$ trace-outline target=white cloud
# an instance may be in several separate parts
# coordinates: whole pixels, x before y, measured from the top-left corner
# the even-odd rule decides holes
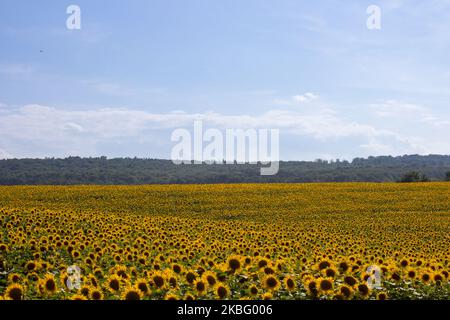
[[[393,117],[402,116],[402,117],[413,114],[418,114],[422,115],[427,112],[426,108],[414,104],[406,103],[394,100],[388,100],[378,104],[374,104],[370,105],[371,108],[376,116],[383,117]]]
[[[434,126],[446,126],[450,124],[450,120],[443,119],[433,114],[430,109],[419,105],[395,100],[388,100],[381,103],[375,104],[370,105],[371,110],[375,116],[380,117],[401,120],[406,120],[410,121],[417,122],[427,123]]]
[[[292,97],[293,100],[297,102],[309,102],[318,98],[318,96],[312,93],[306,93],[302,95],[296,95]]]
[[[423,139],[417,138],[406,138],[403,136],[394,133],[396,139],[391,139],[390,135],[374,137],[369,138],[369,142],[358,145],[368,154],[373,156],[380,155],[395,155],[412,154],[410,153],[419,154],[426,154],[433,153],[434,148],[427,145]],[[449,152],[447,149],[447,153]]]
[[[4,159],[13,158],[13,156],[11,154],[4,150],[0,148],[0,159]]]
[[[39,156],[94,155],[105,154],[110,156],[120,154],[133,155],[144,148],[152,155],[153,148],[164,146],[169,151],[171,146],[170,131],[176,128],[184,128],[192,130],[194,120],[204,120],[204,127],[213,127],[223,130],[227,128],[280,128],[281,139],[296,144],[300,141],[320,145],[322,149],[314,151],[317,155],[329,152],[338,145],[339,152],[355,156],[390,154],[394,155],[409,153],[450,153],[450,147],[445,134],[448,127],[442,126],[437,136],[431,132],[412,132],[402,128],[385,126],[384,122],[364,123],[350,119],[334,110],[321,106],[299,110],[272,110],[259,114],[249,115],[215,113],[217,112],[192,113],[177,111],[166,113],[154,113],[143,110],[135,110],[115,108],[107,108],[91,110],[69,110],[34,104],[12,109],[0,117],[0,136],[2,140],[1,146],[3,154],[10,155],[3,150],[11,150],[18,156]],[[401,104],[391,101],[378,105],[372,105],[371,109],[379,113],[381,117],[386,117],[388,113],[401,115],[404,110],[426,112],[426,109],[412,104]],[[108,145],[110,149],[98,149],[103,145]],[[431,126],[431,119],[423,125]],[[296,159],[302,159],[300,150]]]
[[[421,151],[396,132],[376,128],[370,125],[347,120],[340,117],[332,110],[320,108],[303,112],[288,110],[272,110],[259,115],[226,115],[214,112],[196,113],[173,112],[169,113],[153,113],[140,110],[114,109],[108,108],[85,111],[77,111],[60,109],[35,104],[25,106],[0,118],[0,134],[14,150],[25,149],[24,145],[31,144],[38,148],[42,146],[55,149],[62,154],[84,154],[91,152],[96,154],[96,147],[98,143],[124,141],[152,141],[145,138],[151,136],[153,132],[165,132],[169,130],[182,127],[191,130],[193,125],[193,121],[199,119],[203,120],[205,126],[222,129],[231,128],[278,128],[283,135],[293,137],[300,137],[325,143],[341,139],[354,139],[368,141],[359,147],[377,152],[384,150],[394,150],[387,147],[382,150],[384,141],[390,141],[390,145],[402,145],[404,150]],[[166,146],[170,148],[170,134],[167,134]],[[164,137],[158,144],[164,144]],[[23,154],[28,151],[22,150]]]
[[[375,155],[387,155],[392,154],[393,148],[391,145],[378,142],[376,140],[372,140],[367,143],[363,144],[359,146],[367,150],[370,154]]]
[[[279,105],[291,105],[292,103],[292,101],[284,99],[274,99],[273,102],[274,104]]]
[[[77,132],[83,132],[84,130],[84,128],[78,124],[72,122],[68,122],[63,125],[63,128],[70,131],[71,130]]]
[[[273,102],[278,105],[292,105],[300,103],[306,103],[311,102],[314,100],[319,99],[319,96],[313,93],[308,92],[301,95],[295,95],[293,96],[288,99],[274,99]]]

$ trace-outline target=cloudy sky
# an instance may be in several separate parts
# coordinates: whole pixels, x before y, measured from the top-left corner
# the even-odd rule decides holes
[[[278,128],[280,132],[280,159],[352,158],[373,155],[430,154],[450,154],[450,0],[355,0],[351,1],[247,0],[149,0],[120,1],[106,0],[41,1],[1,0],[0,5],[0,158],[88,156],[169,158],[172,146],[171,133],[176,128],[192,129],[194,119],[203,119],[205,126],[217,128]],[[66,7],[76,3],[81,9],[81,30],[68,30]],[[366,25],[368,5],[381,7],[381,30],[369,30]]]

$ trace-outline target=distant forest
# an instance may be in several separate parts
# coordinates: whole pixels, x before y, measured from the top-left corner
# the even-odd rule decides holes
[[[444,155],[431,155],[426,156],[410,155],[394,157],[388,156],[370,157],[366,159],[356,158],[352,161],[327,161],[323,160],[309,161],[281,161],[278,174],[273,176],[260,176],[260,165],[255,164],[187,164],[175,165],[169,160],[126,158],[107,159],[106,157],[90,158],[71,157],[63,159],[48,158],[44,159],[14,159],[0,160],[0,185],[33,185],[112,184],[176,184],[199,183],[246,183],[251,182],[260,183],[291,182],[295,183],[304,182],[391,182],[400,181],[406,176],[426,177],[429,181],[441,181],[450,179],[450,156]]]

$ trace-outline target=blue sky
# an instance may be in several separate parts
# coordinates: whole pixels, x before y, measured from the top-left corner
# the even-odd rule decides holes
[[[206,126],[218,128],[279,128],[281,159],[350,158],[376,155],[427,154],[431,153],[450,154],[450,0],[319,1],[197,0],[105,1],[47,1],[1,0],[0,5],[0,158],[20,157],[110,156],[129,156],[169,158],[172,145],[170,134],[176,128],[192,128],[194,119],[203,119]],[[66,9],[71,3],[81,7],[81,30],[68,30]],[[381,7],[381,30],[368,30],[366,8],[373,4]]]

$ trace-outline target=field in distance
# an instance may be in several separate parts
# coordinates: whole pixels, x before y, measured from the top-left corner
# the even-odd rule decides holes
[[[0,187],[0,299],[316,299],[448,299],[450,292],[450,233],[450,182],[406,184],[373,183],[178,185],[114,186],[24,186]],[[80,273],[79,283],[75,278],[71,266],[78,266]]]

